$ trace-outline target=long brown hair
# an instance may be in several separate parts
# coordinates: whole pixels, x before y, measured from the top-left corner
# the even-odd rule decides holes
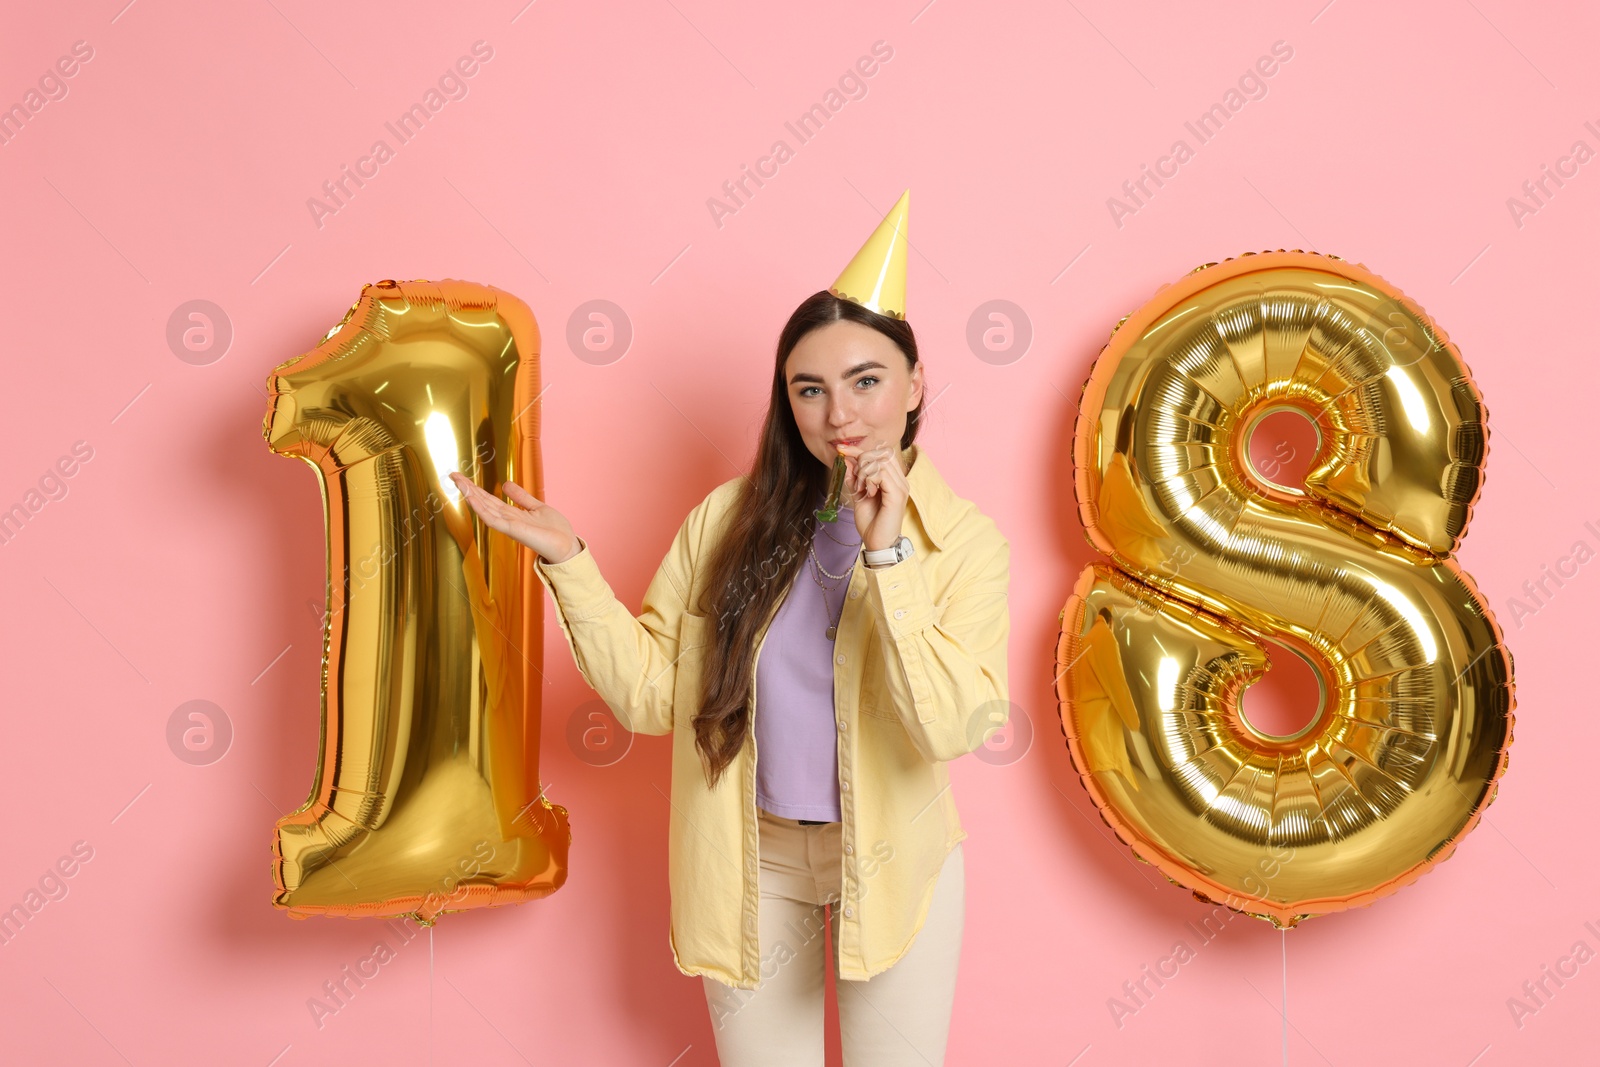
[[[817,327],[844,319],[877,329],[900,348],[912,372],[919,361],[916,341],[909,323],[880,314],[823,290],[807,298],[791,315],[778,340],[768,408],[757,449],[753,473],[742,483],[727,531],[710,554],[705,596],[717,624],[704,667],[700,708],[693,721],[697,745],[710,787],[714,789],[747,739],[757,634],[774,608],[783,600],[805,561],[817,521],[813,513],[815,495],[826,488],[829,472],[805,446],[790,404],[785,368],[788,357],[802,337]],[[899,446],[904,450],[915,440],[925,411],[926,382],[922,401],[909,415]]]

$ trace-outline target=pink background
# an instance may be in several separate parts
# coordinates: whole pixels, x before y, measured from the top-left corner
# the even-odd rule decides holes
[[[94,454],[0,551],[7,656],[0,908],[16,903],[80,840],[94,856],[0,953],[1,1046],[8,1063],[715,1063],[701,983],[676,972],[667,947],[667,741],[641,737],[617,765],[593,767],[565,744],[567,721],[594,699],[550,626],[543,775],[575,827],[570,882],[547,901],[444,919],[417,939],[319,1030],[305,1002],[391,931],[364,920],[291,921],[269,906],[272,822],[306,797],[315,761],[323,552],[320,502],[309,470],[268,453],[260,436],[265,375],[335,324],[366,281],[462,277],[509,289],[531,304],[545,333],[547,495],[588,538],[619,596],[635,605],[687,509],[750,461],[778,327],[802,297],[827,285],[904,187],[913,189],[908,299],[936,399],[923,442],[955,489],[993,516],[1013,544],[1012,696],[1034,739],[1018,759],[961,759],[951,770],[969,840],[967,925],[949,1063],[1543,1064],[1591,1059],[1600,965],[1591,961],[1519,1027],[1506,1002],[1581,941],[1600,951],[1600,877],[1591,819],[1597,725],[1582,669],[1592,664],[1600,561],[1589,561],[1535,612],[1514,620],[1509,600],[1582,541],[1600,549],[1600,487],[1581,427],[1595,421],[1594,258],[1600,161],[1586,163],[1539,211],[1515,219],[1506,201],[1600,127],[1595,14],[1587,5],[1320,1],[1137,8],[1111,2],[749,5],[695,0],[626,4],[175,4],[114,1],[13,11],[0,44],[0,106],[19,101],[81,39],[94,54],[0,151],[8,326],[0,507],[21,503],[77,440]],[[1317,249],[1363,263],[1417,299],[1460,347],[1493,415],[1488,479],[1461,557],[1495,607],[1517,661],[1518,728],[1500,798],[1453,858],[1398,896],[1288,932],[1236,919],[1119,1029],[1106,1004],[1208,911],[1112,841],[1069,767],[1051,686],[1058,611],[1089,553],[1069,493],[1072,400],[1113,323],[1196,264],[1278,247]],[[338,213],[315,222],[305,203],[375,140],[479,39],[494,56]],[[164,733],[174,708],[196,698],[222,707],[234,732],[224,757],[200,767],[175,758]],[[593,298],[624,308],[635,335],[623,358],[580,359],[565,339],[569,317]],[[215,301],[235,331],[228,350],[186,363],[166,343],[168,317],[190,299]],[[993,298],[1020,305],[1034,332],[1027,352],[990,363],[967,345],[968,317]],[[806,145],[784,129],[880,39],[894,54]],[[1208,144],[1184,129],[1280,40],[1294,53]],[[705,202],[781,137],[795,156],[719,228]],[[1114,222],[1106,201],[1184,137],[1196,154],[1136,213]]]

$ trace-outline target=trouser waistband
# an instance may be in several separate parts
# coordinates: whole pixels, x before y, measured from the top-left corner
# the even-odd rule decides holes
[[[784,816],[780,816],[758,807],[758,813],[760,817],[787,824],[803,826],[830,825],[839,825],[836,820],[820,820],[800,819]]]

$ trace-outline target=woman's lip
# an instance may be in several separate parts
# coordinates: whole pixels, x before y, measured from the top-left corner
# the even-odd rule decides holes
[[[832,443],[836,445],[854,446],[864,439],[863,437],[857,437],[853,438],[847,438],[835,439]]]

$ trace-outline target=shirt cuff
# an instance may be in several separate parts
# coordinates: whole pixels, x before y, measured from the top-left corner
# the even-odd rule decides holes
[[[918,633],[934,622],[934,605],[926,586],[919,556],[913,555],[890,566],[879,568],[865,567],[868,593],[881,621],[892,638],[899,639]]]
[[[536,555],[536,570],[541,580],[550,590],[566,620],[576,622],[592,617],[608,607],[613,595],[585,541],[578,535],[579,551],[570,558],[559,563],[549,563]]]

